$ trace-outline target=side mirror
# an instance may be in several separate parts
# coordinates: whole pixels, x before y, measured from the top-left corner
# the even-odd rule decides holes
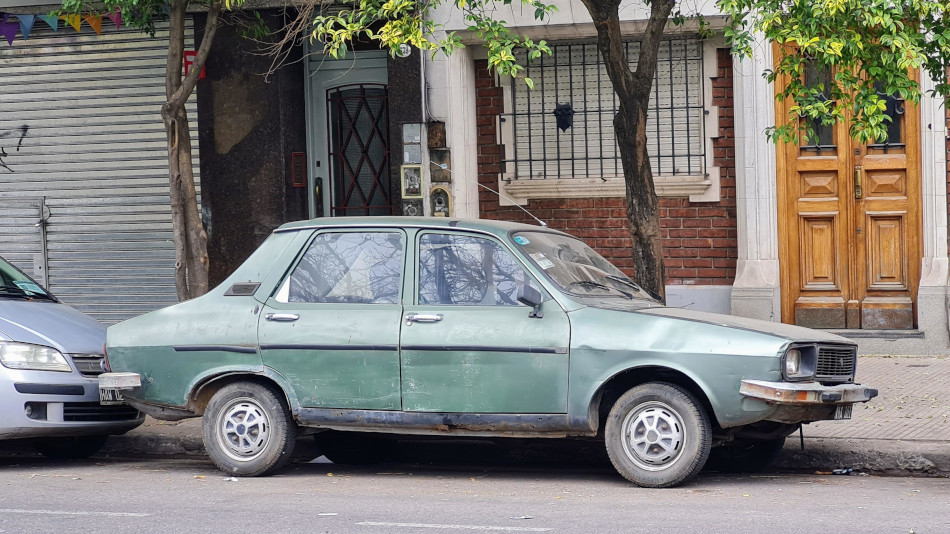
[[[543,295],[536,289],[528,284],[523,284],[518,288],[517,301],[533,308],[533,312],[528,316],[532,318],[543,318],[543,313],[541,307],[543,300]]]

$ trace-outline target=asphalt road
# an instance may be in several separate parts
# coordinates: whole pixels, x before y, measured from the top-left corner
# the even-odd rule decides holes
[[[937,478],[895,478],[798,474],[725,476],[707,472],[686,487],[651,491],[629,485],[607,467],[595,465],[429,465],[394,463],[359,468],[323,463],[293,463],[276,476],[255,479],[227,477],[203,459],[97,459],[63,464],[25,455],[0,457],[0,532],[129,532],[142,533],[215,532],[268,533],[395,533],[524,532],[581,533],[698,532],[707,533],[782,532],[950,533],[950,480]]]

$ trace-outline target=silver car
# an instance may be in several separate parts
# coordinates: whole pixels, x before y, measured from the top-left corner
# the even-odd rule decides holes
[[[102,373],[103,349],[106,328],[95,320],[60,302],[33,280],[0,257],[0,440],[29,439],[38,451],[48,457],[64,459],[89,457],[99,451],[109,434],[120,434],[139,426],[144,420],[144,415],[127,405],[100,405],[97,376]]]

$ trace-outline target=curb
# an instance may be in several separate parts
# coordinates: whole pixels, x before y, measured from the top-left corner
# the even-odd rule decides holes
[[[950,477],[950,443],[945,441],[844,439],[840,438],[806,438],[804,452],[797,436],[790,436],[786,442],[785,447],[771,469],[786,471],[810,471],[839,474],[862,473],[893,476],[927,476]],[[844,473],[835,473],[835,470],[844,470]]]
[[[950,477],[950,441],[922,441],[825,438],[806,438],[804,452],[801,448],[798,436],[791,436],[770,471],[779,472],[813,472],[821,474],[867,474],[893,476],[927,476]],[[180,428],[174,425],[143,426],[125,435],[111,437],[101,452],[121,456],[168,456],[207,457],[199,427]],[[309,435],[305,441],[298,441],[298,457],[308,454],[316,453]],[[844,473],[834,473],[840,469]]]

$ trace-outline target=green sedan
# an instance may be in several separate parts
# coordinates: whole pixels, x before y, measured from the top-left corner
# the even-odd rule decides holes
[[[878,392],[855,383],[856,346],[844,338],[801,327],[665,307],[583,242],[567,234],[542,227],[497,221],[430,218],[324,218],[280,226],[225,282],[204,296],[113,325],[107,332],[107,373],[99,376],[102,403],[124,402],[161,420],[202,416],[205,446],[214,464],[232,475],[255,476],[273,473],[287,461],[299,433],[313,433],[326,457],[337,462],[367,462],[387,434],[517,437],[582,437],[602,439],[616,471],[633,483],[648,487],[676,486],[696,475],[711,458],[721,465],[750,470],[767,464],[801,423],[850,417],[854,403],[870,400]]]

